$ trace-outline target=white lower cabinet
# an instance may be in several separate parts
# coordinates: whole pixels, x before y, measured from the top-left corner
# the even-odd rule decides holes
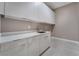
[[[29,56],[38,56],[39,54],[39,48],[40,50],[39,45],[39,40],[38,36],[34,37],[33,37],[28,40],[29,48],[28,46],[29,51],[28,49],[29,53],[28,52]]]
[[[36,36],[28,38],[23,39],[15,40],[11,42],[4,43],[0,44],[0,55],[7,56],[38,56],[46,49],[50,46],[50,36],[48,35],[39,35],[37,36]]]
[[[1,44],[1,50],[0,55],[9,56],[14,56],[23,55],[27,55],[28,54],[27,51],[27,45],[28,47],[27,42],[27,40],[25,39],[19,39],[21,40],[16,40],[14,41]],[[25,48],[26,50],[24,50]],[[23,53],[24,52],[26,53]]]
[[[25,40],[25,42],[22,46],[22,47],[18,53],[17,55],[20,56],[28,56],[28,40],[26,38],[21,40]]]
[[[22,51],[25,45],[23,43],[23,45],[16,47],[15,48],[4,51],[1,52],[1,55],[8,56],[17,56],[21,54],[18,54]]]
[[[49,36],[40,36],[40,42],[39,40],[40,44],[39,46],[40,48],[40,54],[47,49],[50,45],[50,40]]]
[[[26,43],[28,43],[27,41],[24,45],[24,46],[21,51],[18,52],[18,55],[21,56],[28,56],[28,44]]]

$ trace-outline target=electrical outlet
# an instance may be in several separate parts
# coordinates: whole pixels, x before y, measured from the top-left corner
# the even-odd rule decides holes
[[[28,29],[31,29],[31,27],[32,26],[28,25]]]

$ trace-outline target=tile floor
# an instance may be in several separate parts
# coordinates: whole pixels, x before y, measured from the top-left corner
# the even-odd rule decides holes
[[[63,41],[65,40],[54,39],[53,42],[53,44],[50,49],[49,49],[42,55],[45,56],[79,56],[79,44],[77,44],[73,42]]]

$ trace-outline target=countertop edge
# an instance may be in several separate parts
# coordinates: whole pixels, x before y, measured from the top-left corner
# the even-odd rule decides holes
[[[3,43],[4,43],[12,41],[21,39],[35,37],[33,36],[43,35],[47,33],[48,35],[49,32],[42,33],[32,32],[30,33],[26,33],[22,34],[24,33],[15,35],[5,36],[1,36],[0,44]],[[10,38],[11,38],[11,39],[10,40]],[[7,39],[8,39],[8,40],[7,41]]]

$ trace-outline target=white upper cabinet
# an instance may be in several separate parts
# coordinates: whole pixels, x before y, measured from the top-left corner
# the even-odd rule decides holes
[[[36,9],[36,16],[39,21],[42,22],[54,24],[55,22],[55,14],[48,6],[43,3],[36,3],[36,7],[35,5]]]
[[[0,14],[4,14],[4,2],[0,2]]]
[[[34,14],[34,10],[33,3],[29,3],[25,2],[27,3],[23,2],[9,2],[5,4],[5,15],[16,17],[22,18],[33,19],[34,19],[35,15]]]
[[[42,22],[48,23],[55,24],[55,15],[53,11],[47,6],[43,3],[37,2],[6,2],[5,5],[5,15],[11,16],[19,18],[23,18],[26,19],[24,18],[29,19],[33,21]]]

